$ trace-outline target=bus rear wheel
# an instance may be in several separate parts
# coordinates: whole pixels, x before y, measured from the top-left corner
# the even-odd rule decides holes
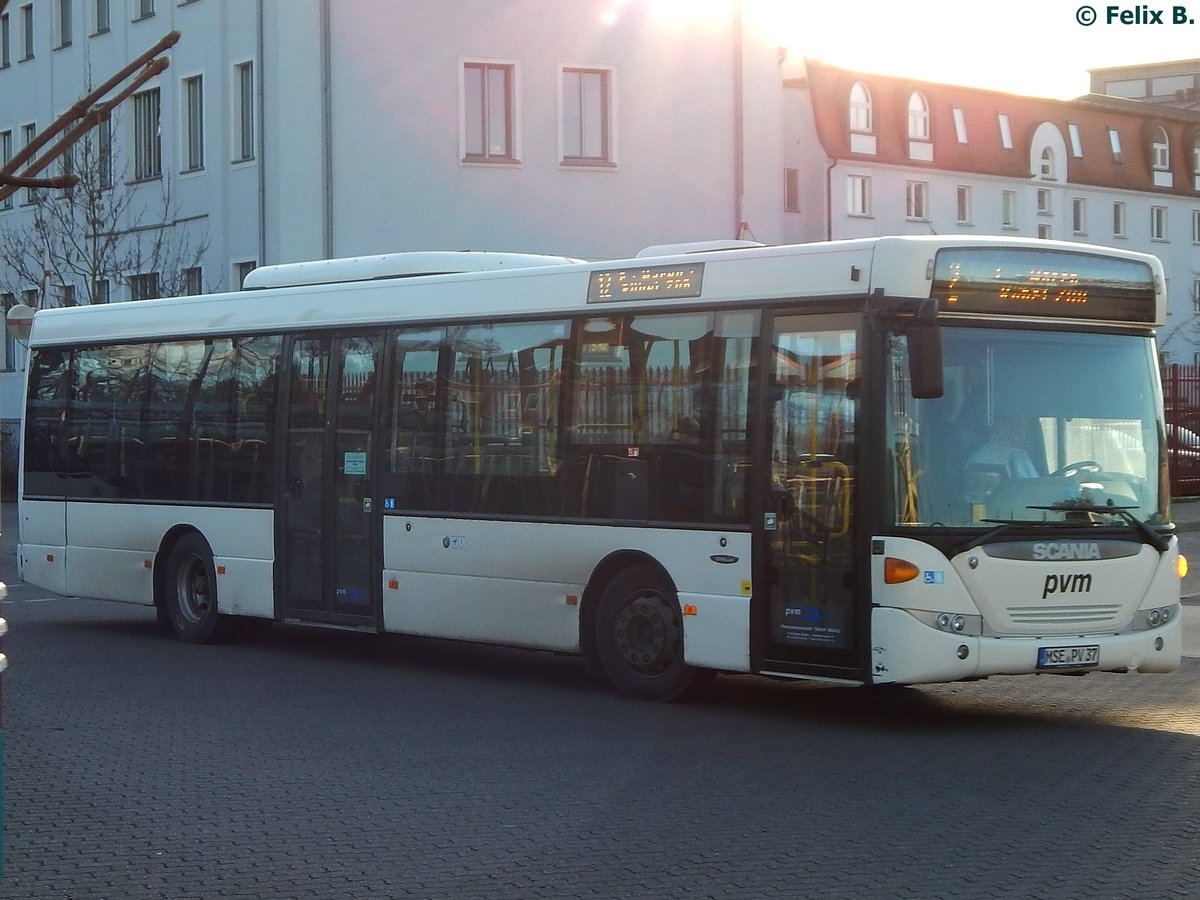
[[[216,640],[219,620],[215,569],[211,549],[200,535],[193,533],[184,536],[175,544],[168,555],[162,602],[165,617],[176,635],[188,643],[205,643]]]
[[[596,620],[595,650],[598,660],[607,677],[621,692],[638,698],[659,701],[670,701],[680,698],[700,681],[700,671],[684,662],[682,617],[678,598],[673,586],[660,570],[648,564],[637,564],[618,573],[603,591]]]

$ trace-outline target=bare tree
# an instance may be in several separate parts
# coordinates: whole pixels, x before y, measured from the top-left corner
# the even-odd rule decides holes
[[[23,227],[0,228],[0,289],[13,296],[36,286],[39,292],[39,306],[82,305],[103,301],[102,288],[139,275],[153,283],[145,292],[160,296],[178,295],[200,288],[188,276],[199,269],[199,264],[210,243],[207,232],[195,236],[191,226],[180,223],[169,176],[151,181],[128,183],[124,171],[114,171],[114,160],[124,158],[112,140],[110,123],[107,119],[81,136],[61,156],[64,179],[69,177],[73,185],[59,190],[36,189],[32,193],[32,221]]]

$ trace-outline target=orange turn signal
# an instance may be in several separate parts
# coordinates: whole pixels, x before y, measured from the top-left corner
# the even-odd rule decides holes
[[[896,584],[908,582],[916,578],[920,575],[919,567],[908,561],[891,557],[885,557],[884,564],[884,581],[888,584]]]
[[[1178,575],[1181,579],[1187,576],[1188,570],[1188,562],[1185,556],[1181,554],[1177,557],[1177,571]]]

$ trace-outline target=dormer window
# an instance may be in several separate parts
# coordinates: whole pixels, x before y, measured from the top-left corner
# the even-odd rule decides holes
[[[872,104],[870,92],[862,82],[856,82],[852,87],[850,93],[849,117],[850,131],[855,132],[868,133],[872,131]]]
[[[908,123],[909,155],[910,159],[926,162],[933,162],[933,145],[930,141],[930,116],[928,100],[918,91],[910,95],[908,106]]]
[[[1046,180],[1056,180],[1056,168],[1053,150],[1049,147],[1044,147],[1040,156],[1039,175],[1040,178]]]
[[[849,104],[850,149],[854,153],[874,155],[876,151],[876,137],[872,132],[873,126],[872,101],[870,91],[864,83],[856,82],[850,90]]]
[[[1152,170],[1152,179],[1154,186],[1168,188],[1173,187],[1173,175],[1170,169],[1170,152],[1169,139],[1166,129],[1161,126],[1155,126],[1150,131],[1149,140],[1150,138],[1149,156]]]
[[[1169,168],[1169,140],[1165,129],[1160,126],[1155,128],[1152,133],[1151,148],[1152,167],[1157,170],[1165,170]]]
[[[908,107],[908,135],[911,140],[928,140],[930,135],[929,126],[929,107],[926,99],[920,92],[914,92],[910,97]]]
[[[1193,189],[1200,193],[1200,135],[1196,136],[1192,149],[1192,161]]]

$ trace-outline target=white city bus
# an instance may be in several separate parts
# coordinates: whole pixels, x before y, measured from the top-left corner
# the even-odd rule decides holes
[[[894,237],[797,246],[717,248],[655,247],[655,255],[604,263],[498,254],[402,254],[259,269],[238,293],[39,311],[32,321],[20,492],[20,576],[61,593],[151,605],[181,639],[203,643],[246,616],[579,653],[628,695],[677,698],[716,670],[864,684],[941,682],[1010,673],[1169,672],[1180,663],[1180,557],[1170,515],[1154,327],[1164,321],[1163,271],[1155,257],[1075,244],[1001,238]]]

